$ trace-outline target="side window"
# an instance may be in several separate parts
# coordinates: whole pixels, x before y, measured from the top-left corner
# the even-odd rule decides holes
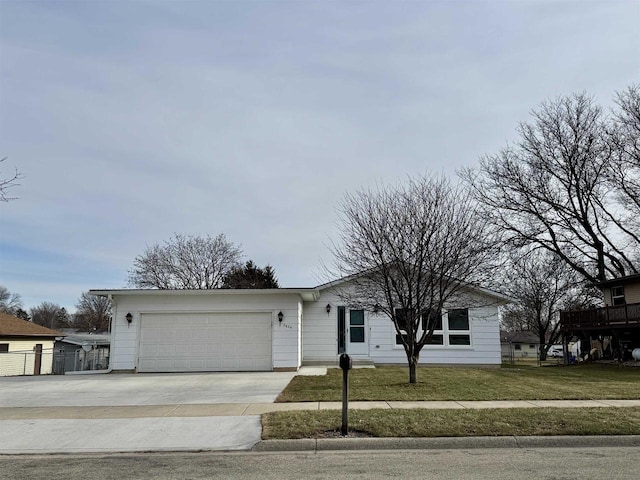
[[[521,350],[521,344],[514,344],[514,350]]]
[[[395,309],[395,313],[397,325],[400,330],[406,330],[407,314],[406,309],[402,309],[398,308],[399,309]]]
[[[364,310],[350,310],[349,315],[349,331],[350,335],[349,340],[352,343],[365,343]]]
[[[422,326],[423,330],[427,330],[433,326],[434,330],[442,330],[442,312],[438,310],[433,309],[427,311],[427,313],[422,315]]]
[[[397,308],[399,309],[395,309],[395,313],[396,319],[397,324],[402,333],[400,334],[395,333],[395,345],[402,345],[402,340],[403,336],[406,340],[406,326],[407,318],[406,309]]]
[[[618,286],[611,287],[611,301],[613,306],[624,305],[625,303],[625,297],[623,284]]]
[[[469,324],[468,309],[456,309],[448,311],[448,324],[449,330],[469,330]]]
[[[430,310],[428,312],[421,315],[421,325],[423,330],[425,330],[434,324],[434,332],[430,340],[425,343],[425,345],[444,345],[444,339],[442,319],[442,315],[440,311]],[[396,309],[396,318],[402,334],[395,334],[395,345],[402,345],[402,337],[406,337],[405,328],[407,319],[405,309]]]
[[[453,309],[448,311],[448,324],[449,336],[448,334],[449,345],[471,345],[470,329],[469,324],[469,316],[468,309]]]
[[[9,351],[9,344],[7,343],[0,343],[0,353],[5,353]]]

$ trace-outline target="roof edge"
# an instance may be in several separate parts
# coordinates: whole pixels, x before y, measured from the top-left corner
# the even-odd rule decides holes
[[[298,294],[305,300],[318,300],[320,293],[317,288],[273,288],[269,289],[93,289],[89,290],[89,294],[102,297],[117,295],[129,296],[138,295],[237,295],[242,295],[257,294],[261,295],[272,294]]]

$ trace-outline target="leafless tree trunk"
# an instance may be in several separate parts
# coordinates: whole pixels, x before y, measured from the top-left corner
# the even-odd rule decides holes
[[[241,249],[228,241],[224,235],[200,237],[175,234],[173,238],[162,246],[157,244],[147,248],[145,252],[134,259],[134,268],[129,273],[129,284],[139,288],[180,289],[212,289],[221,287],[225,276],[233,268],[238,266],[241,253]]]
[[[640,243],[637,231],[627,227],[619,215],[619,204],[612,194],[608,180],[612,163],[612,149],[608,134],[609,124],[601,109],[585,93],[543,103],[540,108],[532,113],[533,122],[521,124],[518,130],[520,138],[517,143],[504,149],[498,154],[482,158],[479,170],[465,170],[462,175],[472,187],[476,198],[485,206],[486,215],[503,233],[502,239],[507,245],[518,248],[525,246],[540,247],[556,254],[591,283],[635,272],[639,268],[635,259]]]
[[[333,276],[352,277],[349,286],[339,293],[350,306],[385,314],[393,321],[396,332],[400,336],[408,361],[410,383],[417,383],[416,371],[421,349],[432,337],[437,322],[446,306],[455,301],[460,308],[471,301],[466,291],[469,284],[482,279],[488,272],[488,262],[492,255],[492,244],[487,224],[477,213],[477,207],[467,189],[452,185],[445,177],[426,176],[413,179],[394,187],[382,187],[346,195],[340,206],[340,240],[333,245],[334,265],[330,272]]]

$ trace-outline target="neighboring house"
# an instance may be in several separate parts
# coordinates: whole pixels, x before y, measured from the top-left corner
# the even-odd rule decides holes
[[[4,313],[0,313],[0,376],[31,375],[52,374],[54,343],[56,337],[64,337],[63,333],[32,323]]]
[[[501,331],[500,334],[502,357],[512,359],[519,359],[530,358],[537,359],[540,348],[539,340],[537,335],[530,331],[521,331],[511,332]]]
[[[406,364],[406,355],[390,319],[382,314],[348,308],[336,290],[350,287],[347,281],[338,281],[312,288],[253,289],[233,290],[90,290],[92,294],[111,298],[113,307],[110,369],[147,372],[296,370],[304,364],[336,364],[340,353],[349,353],[355,362],[382,364]],[[423,348],[420,358],[421,364],[464,365],[499,365],[501,361],[498,309],[510,299],[496,292],[480,288],[468,288],[469,305],[452,305],[443,313],[441,325],[434,333],[432,344]]]
[[[562,332],[566,343],[573,338],[580,341],[581,356],[589,355],[599,357],[604,357],[628,359],[635,348],[640,348],[640,273],[601,282],[597,285],[603,292],[605,307],[562,312],[560,317]]]
[[[74,332],[72,333],[66,333],[66,336],[55,343],[54,369],[54,373],[59,374],[63,374],[68,372],[94,370],[104,370],[108,369],[109,354],[110,348],[110,335],[107,333],[90,333]]]

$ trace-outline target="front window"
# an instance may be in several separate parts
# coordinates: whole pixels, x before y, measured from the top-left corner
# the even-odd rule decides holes
[[[620,286],[611,287],[611,297],[612,305],[615,306],[620,305],[624,305],[625,303],[625,299],[624,288],[622,285],[618,285]]]
[[[468,309],[453,309],[448,312],[448,325],[449,329],[452,333],[449,336],[449,345],[471,345]]]
[[[423,331],[433,327],[433,333],[431,337],[425,344],[425,346],[471,346],[470,324],[469,320],[468,309],[451,309],[446,315],[446,321],[440,310],[431,310],[421,315],[421,319],[420,323],[422,328],[416,335],[420,335]],[[401,334],[394,333],[395,339],[395,345],[402,346],[402,339],[406,337],[406,326],[407,316],[404,309],[396,309],[396,320],[401,331]]]

